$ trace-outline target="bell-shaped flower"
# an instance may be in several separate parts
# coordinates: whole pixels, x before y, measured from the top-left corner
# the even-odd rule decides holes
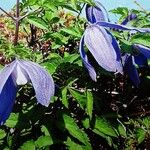
[[[134,84],[137,88],[140,83],[140,80],[139,75],[137,69],[135,65],[135,61],[133,56],[128,54],[126,54],[122,57],[123,67],[124,65],[123,69],[124,67],[124,72],[129,75],[129,77],[133,84],[133,86]]]
[[[89,62],[84,50],[84,43],[95,59],[101,67],[108,71],[113,72],[118,72],[122,73],[122,68],[121,59],[120,50],[118,46],[117,42],[113,36],[107,31],[102,27],[99,26],[95,24],[88,26],[84,33],[84,34],[80,42],[80,47],[79,51],[84,64],[89,72],[90,75],[93,80],[96,81],[96,73],[94,69],[90,63]]]
[[[101,21],[108,21],[108,16],[107,12],[105,8],[101,3],[97,2],[95,2],[95,6],[91,6],[87,4],[85,10],[86,14],[86,18],[89,22],[93,24],[94,23]]]
[[[130,14],[124,21],[120,26],[120,24],[110,23],[109,21],[108,14],[105,8],[101,3],[97,2],[96,1],[94,6],[91,6],[87,4],[85,10],[86,14],[86,18],[90,24],[98,24],[98,25],[103,27],[105,28],[109,28],[121,30],[125,30],[141,32],[150,32],[150,28],[142,28],[128,27],[124,25],[126,25],[128,21],[135,19],[137,16],[134,14]]]
[[[133,44],[133,48],[137,50],[138,50],[138,54],[134,56],[127,54],[126,53],[123,57],[123,61],[124,71],[127,72],[131,80],[136,87],[138,87],[138,86],[140,83],[140,81],[138,73],[136,66],[137,64],[140,67],[148,67],[148,59],[150,59],[150,48],[147,47],[139,44]]]
[[[86,8],[86,17],[90,24],[86,29],[80,41],[80,45],[79,49],[82,60],[89,73],[89,74],[94,81],[96,81],[96,73],[93,67],[90,63],[84,50],[84,43],[100,66],[104,68],[106,70],[112,72],[118,72],[122,73],[121,54],[120,49],[116,40],[106,28],[112,29],[112,28],[120,30],[134,31],[137,32],[150,32],[150,28],[143,28],[141,29],[133,27],[128,27],[124,25],[122,25],[111,23],[107,21],[105,21],[109,19],[103,14],[107,14],[107,13],[104,7],[100,4],[98,5],[96,4],[95,6],[91,6],[87,5]]]
[[[37,99],[38,103],[39,103],[45,106],[48,106],[51,98],[54,94],[54,83],[52,77],[48,74],[46,70],[39,65],[35,63],[30,61],[20,60],[17,59],[5,67],[0,71],[0,124],[3,124],[9,116],[12,110],[13,106],[15,102],[17,90],[17,86],[26,84],[27,82],[31,82],[33,86],[35,91],[35,95]]]

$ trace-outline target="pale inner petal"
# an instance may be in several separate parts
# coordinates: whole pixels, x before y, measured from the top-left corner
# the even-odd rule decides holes
[[[16,81],[17,85],[24,85],[28,82],[28,78],[26,76],[23,72],[20,66],[21,65],[17,65],[16,69],[17,73]]]

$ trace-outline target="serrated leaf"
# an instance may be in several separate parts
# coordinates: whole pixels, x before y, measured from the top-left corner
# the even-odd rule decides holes
[[[29,141],[28,141],[23,144],[19,149],[20,150],[36,150],[36,148],[33,140]]]
[[[96,120],[94,128],[95,129],[98,131],[102,132],[104,134],[114,137],[118,137],[117,134],[112,126],[108,121],[101,117],[97,117]]]
[[[146,131],[141,128],[137,128],[136,131],[136,136],[138,143],[139,144],[140,144],[144,141],[146,133]]]
[[[30,22],[28,23],[32,24],[37,27],[41,29],[48,30],[48,27],[46,23],[45,24],[45,20],[44,22],[41,18],[33,17],[28,17],[30,18],[26,18],[27,22]]]
[[[80,31],[73,27],[67,27],[69,28],[65,28],[61,29],[61,33],[62,31],[70,35],[80,38],[82,35],[82,33]]]
[[[66,87],[62,89],[62,102],[65,106],[66,107],[68,108],[68,104],[67,93],[68,89],[67,91],[67,87]]]
[[[86,96],[84,94],[77,90],[76,89],[68,88],[68,89],[71,94],[77,101],[80,105],[81,108],[84,109],[86,105]]]
[[[63,118],[65,126],[65,127],[68,131],[70,134],[71,135],[75,138],[79,140],[81,142],[86,146],[86,148],[90,150],[91,146],[89,142],[89,140],[87,134],[82,130],[81,130],[75,122],[74,119],[73,119],[69,116],[65,114],[63,114]]]
[[[91,121],[92,117],[93,105],[93,96],[92,92],[88,91],[87,92],[87,104],[86,102],[87,113],[89,116]]]

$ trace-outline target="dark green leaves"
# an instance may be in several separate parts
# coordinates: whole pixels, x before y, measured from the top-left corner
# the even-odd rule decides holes
[[[101,117],[97,117],[96,120],[94,128],[93,132],[94,131],[95,133],[99,133],[102,134],[100,133],[114,137],[117,137],[118,136],[113,127],[108,121]]]

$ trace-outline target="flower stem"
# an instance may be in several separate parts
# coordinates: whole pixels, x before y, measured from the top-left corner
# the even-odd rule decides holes
[[[16,5],[16,14],[15,25],[16,27],[15,28],[15,32],[14,43],[13,41],[14,46],[16,46],[18,42],[18,38],[19,30],[20,21],[19,16],[20,18],[19,7],[19,0],[17,0]]]

